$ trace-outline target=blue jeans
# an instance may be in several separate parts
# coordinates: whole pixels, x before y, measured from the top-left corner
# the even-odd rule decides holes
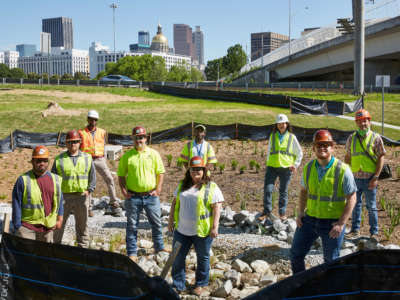
[[[280,184],[279,191],[279,214],[284,216],[286,212],[286,208],[288,200],[288,188],[292,174],[289,168],[276,168],[268,166],[267,165],[264,183],[264,214],[270,214],[272,210],[272,194],[274,187],[275,182],[277,177],[279,177]]]
[[[164,249],[162,233],[161,211],[159,197],[153,196],[134,196],[128,199],[125,202],[127,221],[126,234],[127,256],[137,255],[137,235],[140,215],[143,209],[145,210],[148,220],[151,226],[152,232],[152,237],[154,245],[155,251],[159,251]]]
[[[342,232],[338,238],[330,238],[329,233],[332,228],[332,224],[338,220],[336,219],[320,219],[306,215],[302,219],[303,224],[302,227],[297,227],[290,252],[292,270],[294,274],[305,270],[305,264],[304,260],[306,255],[309,251],[315,240],[319,237],[321,237],[322,241],[324,261],[329,262],[339,257],[340,253],[340,249],[343,241],[345,231],[343,226]]]
[[[365,201],[368,212],[370,229],[370,234],[378,234],[378,218],[376,202],[376,187],[372,190],[368,189],[368,186],[370,179],[361,179],[355,178],[357,189],[357,201],[352,213],[352,231],[360,231],[362,208],[362,203],[363,205],[362,196],[363,192],[365,196]]]
[[[178,240],[182,245],[177,255],[172,267],[172,271],[173,285],[175,287],[180,291],[185,290],[185,263],[186,257],[193,243],[197,258],[197,266],[195,276],[195,286],[207,286],[209,282],[210,256],[210,252],[211,246],[213,239],[209,236],[203,238],[198,236],[188,236],[181,234],[176,230],[174,231],[173,246]]]

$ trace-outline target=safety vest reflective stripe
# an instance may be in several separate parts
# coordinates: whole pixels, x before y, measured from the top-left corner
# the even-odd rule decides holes
[[[290,156],[296,156],[291,151],[293,140],[293,135],[289,133],[289,139],[287,144],[286,151],[276,149],[276,139],[275,135],[271,135],[270,139],[272,139],[272,148],[270,154],[277,154],[279,153],[284,154]]]
[[[207,183],[203,199],[204,206],[207,208],[207,204],[209,195],[210,187],[210,182]],[[206,210],[206,212],[198,217],[202,220],[212,217],[211,216],[212,211]]]
[[[64,166],[64,157],[66,156],[62,155],[60,159],[60,165],[61,173],[63,180],[71,180],[75,179],[82,180],[86,180],[89,178],[88,175],[87,175],[67,176],[65,173]],[[86,155],[84,155],[85,165],[85,174],[88,174],[88,165],[89,167],[88,156]]]
[[[356,148],[357,142],[359,142],[355,132],[352,137],[352,151],[351,156],[357,156],[362,155],[366,157],[368,157],[368,155],[362,149],[360,145],[360,152],[357,152]],[[377,136],[376,133],[372,132],[371,137],[368,141],[368,143],[366,146],[366,151],[368,151],[371,149],[371,145],[374,143]],[[373,156],[374,158],[374,155]]]
[[[93,137],[91,132],[90,132],[87,128],[87,127],[82,130],[78,130],[82,138],[81,145],[80,147],[81,151],[91,154],[93,156],[104,156],[104,148],[106,135],[106,131],[105,130],[97,127]]]
[[[26,185],[27,197],[27,202],[25,205],[23,202],[22,207],[22,208],[27,209],[40,209],[44,206],[41,204],[35,204],[37,205],[32,204],[32,198],[31,193],[32,195],[31,182],[31,178],[30,173],[28,177],[27,175]]]
[[[186,146],[187,146],[188,151],[189,155],[189,157],[186,156],[181,154],[181,157],[187,160],[189,160],[194,156],[193,153],[193,149],[194,141],[189,141],[191,142],[188,142]],[[205,164],[206,164],[208,160],[212,160],[217,158],[215,156],[211,157],[208,157],[208,153],[210,152],[210,144],[205,141],[202,142],[207,144],[207,150],[202,157],[203,160]],[[199,156],[201,156],[201,153],[198,153]]]

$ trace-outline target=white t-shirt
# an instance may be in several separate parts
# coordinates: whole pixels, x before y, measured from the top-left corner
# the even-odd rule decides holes
[[[179,217],[179,221],[177,230],[183,235],[192,236],[197,235],[197,230],[196,226],[197,222],[197,214],[196,216],[197,209],[197,205],[199,189],[193,186],[189,189],[185,191],[180,193],[180,198],[179,196],[180,204]],[[219,203],[225,201],[221,191],[217,185],[212,198],[211,204]],[[178,190],[178,187],[174,193],[174,197],[176,198]]]

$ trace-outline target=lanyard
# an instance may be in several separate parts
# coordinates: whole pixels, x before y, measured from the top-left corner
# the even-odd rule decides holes
[[[201,156],[202,149],[204,142],[200,144],[200,150],[198,146],[199,146],[196,142],[195,140],[194,142],[194,146],[196,150],[197,154],[197,156]]]

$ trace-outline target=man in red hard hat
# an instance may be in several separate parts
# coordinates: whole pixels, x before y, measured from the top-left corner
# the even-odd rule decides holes
[[[314,134],[313,141],[313,148],[316,158],[305,165],[302,176],[300,198],[298,208],[297,225],[291,249],[291,262],[293,274],[305,270],[304,259],[316,239],[321,236],[325,263],[331,261],[339,257],[345,230],[345,225],[351,215],[356,199],[356,192],[357,190],[350,167],[333,156],[334,148],[335,144],[331,134],[328,130],[319,130]]]
[[[99,118],[99,113],[95,110],[90,110],[87,115],[87,126],[83,129],[79,130],[79,134],[81,135],[81,139],[80,150],[91,155],[93,160],[96,171],[101,175],[107,186],[110,199],[111,212],[112,216],[121,217],[122,213],[116,193],[114,180],[107,163],[105,156],[105,146],[107,138],[107,132],[103,129],[96,126]],[[92,217],[93,213],[90,208],[89,212],[89,216]]]
[[[44,146],[38,146],[33,149],[31,164],[32,162],[32,169],[19,177],[16,182],[12,194],[12,219],[16,235],[24,238],[48,242],[53,242],[53,230],[60,228],[63,220],[63,195],[61,189],[62,180],[59,176],[48,171],[49,159],[49,150]]]
[[[52,172],[62,176],[62,190],[64,197],[65,204],[64,209],[64,219],[61,228],[54,233],[54,243],[61,243],[66,223],[70,215],[74,215],[75,223],[76,238],[78,247],[89,247],[89,237],[87,225],[88,214],[90,194],[93,193],[96,186],[96,174],[92,156],[79,150],[81,141],[79,133],[75,130],[70,130],[66,136],[66,142],[67,150],[56,157],[52,168]]]
[[[355,121],[358,129],[348,137],[345,148],[346,150],[345,162],[350,165],[357,185],[357,201],[352,216],[352,225],[351,230],[347,237],[352,238],[358,237],[360,232],[362,205],[362,194],[364,194],[369,217],[370,233],[371,240],[378,241],[378,218],[376,202],[376,195],[378,180],[379,176],[384,164],[384,156],[386,152],[382,139],[379,134],[371,130],[371,117],[368,111],[361,109],[355,113]]]
[[[161,214],[160,202],[159,197],[161,193],[165,169],[161,158],[158,152],[146,145],[147,138],[145,128],[138,126],[133,129],[132,136],[134,148],[124,154],[120,159],[117,174],[119,178],[119,183],[122,193],[125,197],[125,204],[127,220],[126,237],[127,254],[133,261],[137,261],[137,244],[136,244],[140,213],[144,209],[152,229],[152,234],[155,252],[164,251],[162,231]]]

